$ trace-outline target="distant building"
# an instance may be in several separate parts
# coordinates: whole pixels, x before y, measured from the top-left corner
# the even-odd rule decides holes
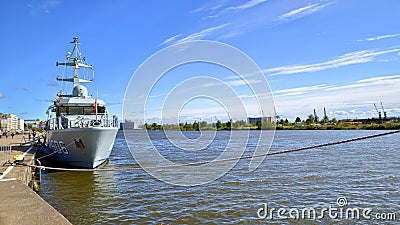
[[[139,128],[138,123],[132,122],[134,121],[125,120],[125,122],[120,123],[120,129],[123,130],[130,130],[137,129]]]
[[[5,117],[1,117],[1,122],[0,120],[1,124],[0,128],[2,131],[6,131],[7,129],[7,118]]]
[[[248,123],[251,124],[249,123],[255,124],[259,122],[262,122],[262,117],[248,117],[247,120]]]
[[[1,114],[1,130],[5,131],[18,130],[24,130],[24,120],[17,117],[16,115],[12,114]]]
[[[18,123],[17,128],[18,126],[17,130],[21,130],[24,131],[25,127],[24,120],[20,118],[18,118]]]
[[[36,128],[41,128],[41,125],[42,121],[38,119],[27,119],[29,120],[25,120],[25,125],[26,123],[27,127]]]
[[[247,120],[248,123],[257,124],[259,122],[263,122],[272,123],[274,121],[274,117],[248,117]]]
[[[263,122],[271,123],[275,122],[275,117],[264,117],[263,120]]]

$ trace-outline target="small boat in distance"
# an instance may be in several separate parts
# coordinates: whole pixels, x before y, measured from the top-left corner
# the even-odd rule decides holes
[[[67,166],[86,168],[94,168],[105,162],[109,158],[118,129],[118,119],[115,115],[110,118],[104,101],[89,95],[87,88],[80,83],[93,82],[93,79],[81,79],[78,72],[81,68],[89,70],[93,74],[93,70],[92,65],[87,64],[86,57],[82,57],[78,47],[78,37],[74,37],[72,43],[74,46],[72,52],[68,52],[66,58],[66,62],[57,62],[56,66],[73,67],[73,77],[67,78],[57,78],[58,82],[73,82],[73,89],[71,94],[63,94],[61,90],[57,95],[57,99],[53,103],[48,109],[48,117],[46,125],[47,134],[46,141],[49,150],[54,153],[51,158]]]

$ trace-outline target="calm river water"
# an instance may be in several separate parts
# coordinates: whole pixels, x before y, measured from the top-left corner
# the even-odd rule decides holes
[[[388,218],[395,213],[396,220],[385,220],[380,222],[395,224],[399,222],[400,212],[400,135],[396,134],[345,144],[280,155],[268,156],[257,170],[251,172],[248,168],[250,159],[241,160],[234,168],[222,177],[205,185],[186,187],[171,185],[158,180],[142,170],[128,169],[138,166],[131,155],[125,141],[123,133],[119,130],[109,162],[103,169],[114,169],[113,171],[77,172],[50,172],[46,171],[43,175],[40,195],[74,224],[263,224],[272,222],[278,224],[313,224],[317,223],[332,224],[357,224],[378,223],[373,218],[379,216]],[[285,150],[375,134],[385,131],[277,131],[270,152]],[[218,145],[225,145],[230,132],[217,132],[216,142],[209,148],[218,148]],[[317,217],[314,221],[300,215],[303,209],[315,209]],[[286,210],[281,216],[297,215],[295,210],[300,211],[296,219],[278,218],[278,208]],[[360,220],[350,216],[345,213],[348,208],[360,211]],[[155,141],[165,138],[160,131],[150,132]],[[245,155],[251,155],[252,141],[250,139]],[[174,150],[169,153],[167,145],[164,156],[173,158]],[[187,136],[197,136],[197,132],[187,132]],[[324,209],[333,208],[330,215]],[[251,131],[254,137],[258,131]],[[131,131],[130,135],[135,135],[135,131]]]

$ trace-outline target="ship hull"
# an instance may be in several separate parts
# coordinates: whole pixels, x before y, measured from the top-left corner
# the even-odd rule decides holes
[[[118,129],[115,127],[94,127],[90,128],[73,128],[48,131],[48,146],[51,151],[55,153],[53,159],[65,165],[83,168],[95,168],[106,161],[110,155]]]

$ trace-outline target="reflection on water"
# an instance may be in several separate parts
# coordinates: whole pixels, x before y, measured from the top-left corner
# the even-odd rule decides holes
[[[301,208],[312,207],[321,208],[336,205],[336,199],[342,196],[347,198],[349,207],[371,208],[375,211],[386,212],[398,212],[400,199],[399,189],[400,179],[399,161],[400,161],[399,134],[335,146],[281,155],[267,157],[257,170],[250,172],[248,168],[250,160],[242,160],[226,175],[217,180],[205,185],[190,187],[173,186],[157,180],[142,170],[134,170],[130,169],[138,166],[132,158],[123,137],[123,133],[118,133],[109,163],[103,168],[114,169],[116,171],[76,172],[46,172],[42,179],[41,196],[70,220],[74,224],[142,224],[154,223],[189,224],[208,223],[223,224],[272,222],[257,218],[257,210],[266,202],[270,207]],[[277,131],[271,151],[278,151],[318,144],[378,133],[383,131]],[[223,144],[229,136],[229,132],[217,132],[217,138]],[[251,155],[255,147],[255,140],[250,139],[245,155]],[[151,132],[152,139],[164,144],[161,132]],[[165,144],[164,154],[174,159],[175,149],[168,155],[169,144]],[[366,220],[348,220],[346,224],[366,224]],[[297,222],[292,220],[275,220],[277,224]],[[316,221],[326,223],[333,222],[328,217]],[[313,222],[312,221],[297,221],[301,224]],[[185,134],[190,136],[199,134]],[[207,155],[202,159],[207,159]]]

